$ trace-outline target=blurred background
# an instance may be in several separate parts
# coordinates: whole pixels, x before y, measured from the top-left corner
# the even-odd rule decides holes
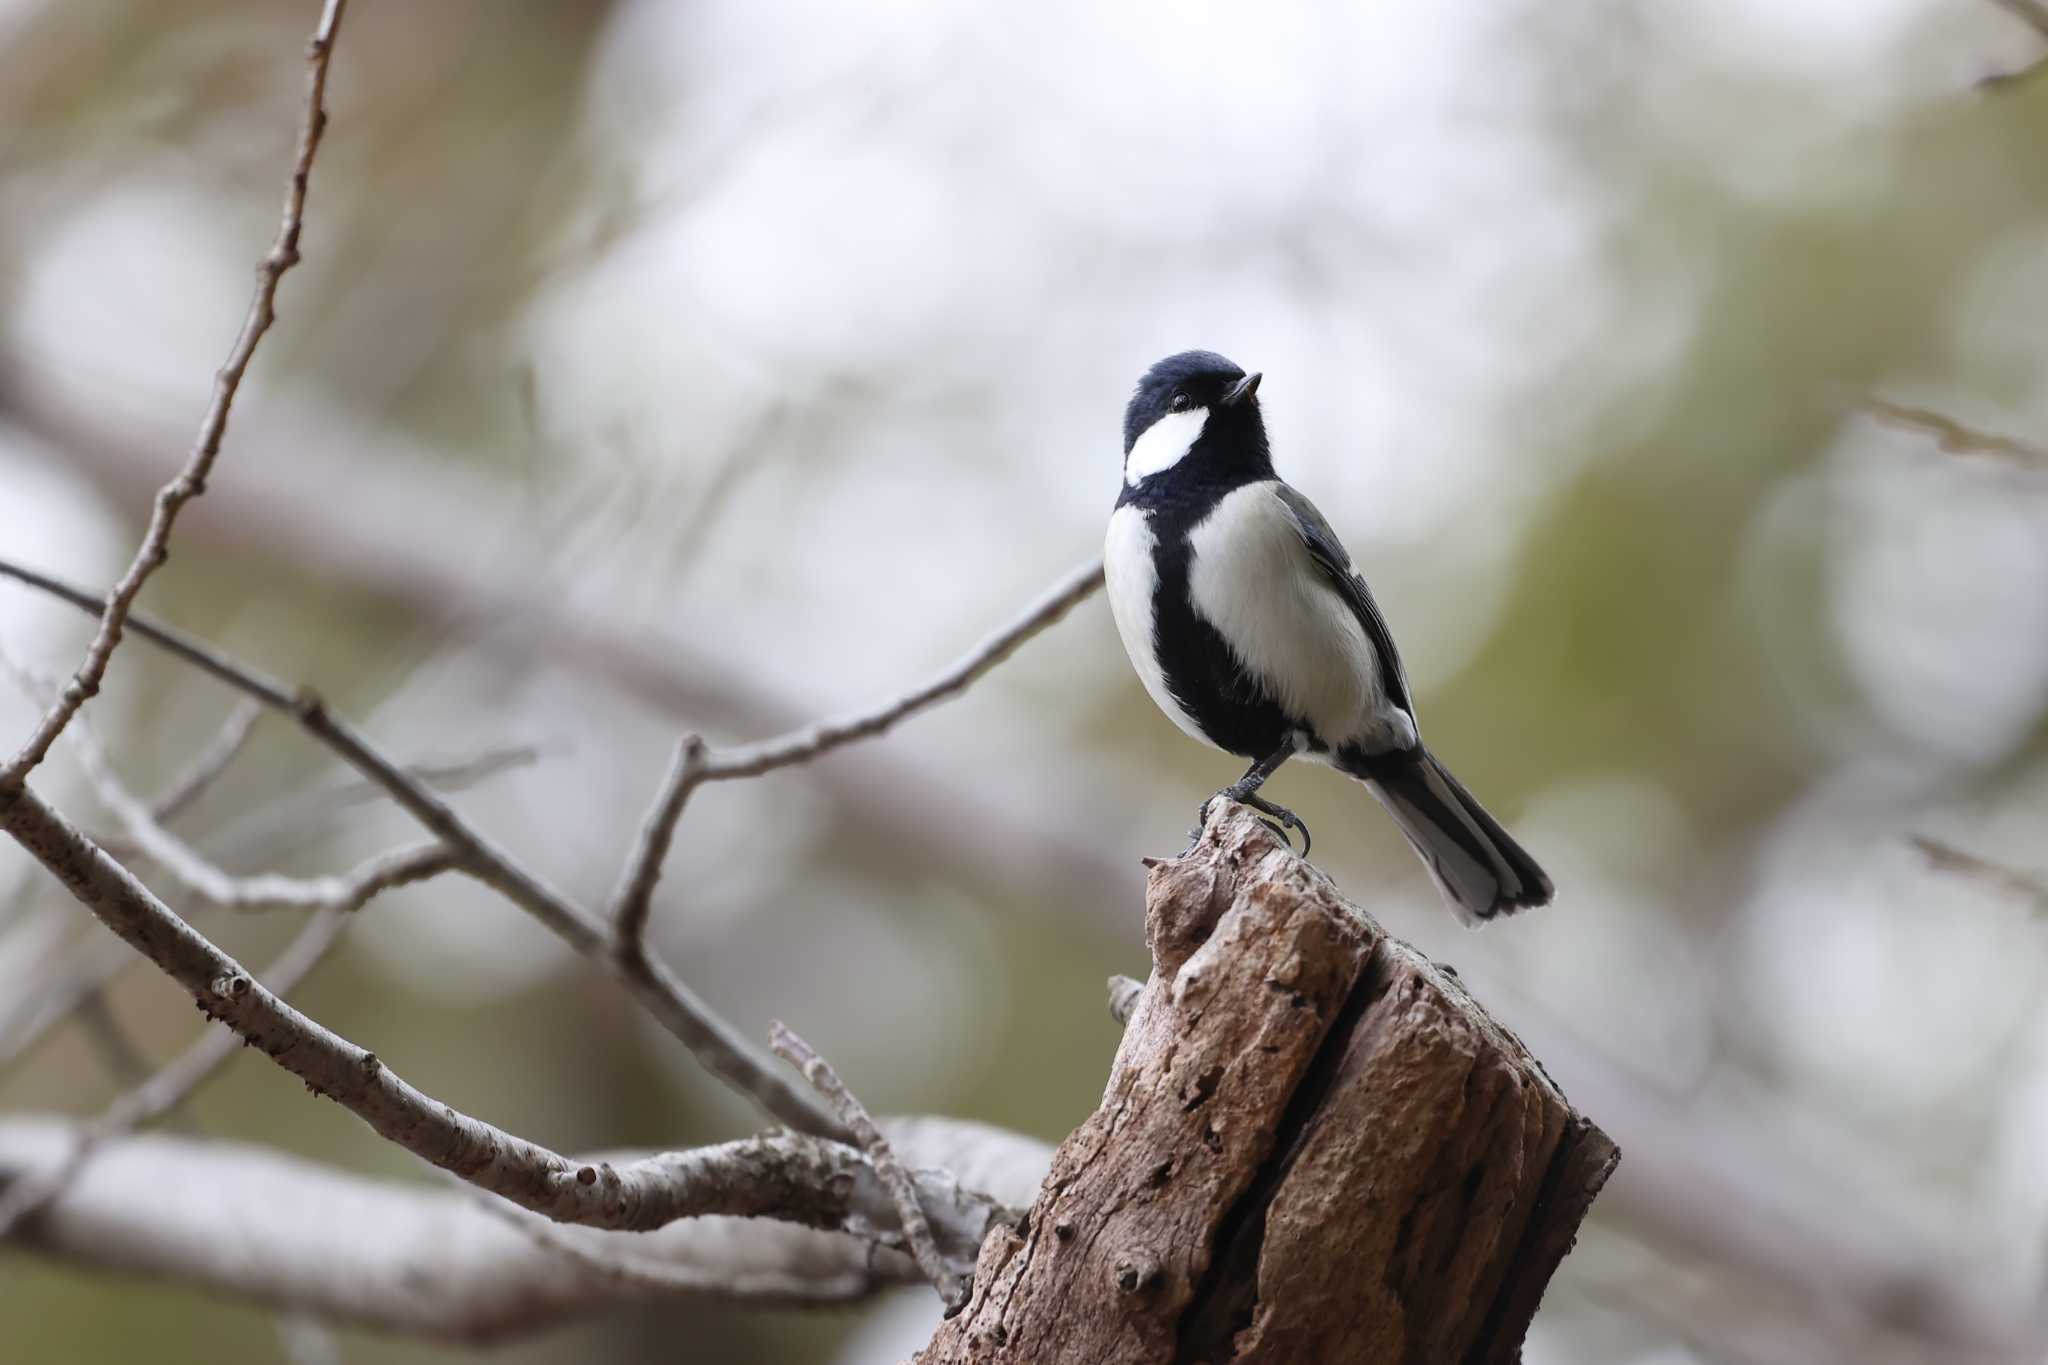
[[[2048,72],[1985,85],[2048,56],[2048,39],[1995,0],[1190,5],[357,1],[342,31],[303,245],[206,498],[191,507],[145,605],[278,675],[314,684],[396,755],[433,763],[532,751],[455,798],[483,827],[581,898],[603,898],[677,733],[735,742],[884,699],[932,675],[1097,548],[1119,478],[1121,404],[1152,359],[1205,346],[1258,370],[1279,465],[1342,530],[1400,637],[1433,745],[1550,867],[1558,904],[1476,936],[1458,931],[1384,816],[1334,773],[1290,766],[1271,789],[1316,829],[1318,861],[1396,932],[1455,965],[1625,1151],[1623,1165],[1539,1314],[1529,1365],[2048,1360],[2048,851],[2048,461],[1954,449],[1864,407],[1871,395],[2048,445]],[[1143,969],[1140,854],[1177,851],[1201,798],[1239,773],[1154,712],[1094,599],[957,702],[808,768],[701,792],[684,821],[655,910],[660,950],[753,1036],[787,1018],[877,1111],[972,1115],[1056,1141],[1092,1109],[1116,1042],[1102,979]],[[98,585],[127,563],[154,488],[181,462],[273,231],[317,4],[0,2],[0,554]],[[447,880],[380,899],[298,999],[438,1097],[562,1150],[719,1141],[759,1126],[604,979],[481,888]],[[921,1290],[846,1311],[679,1304],[617,1311],[496,1350],[507,1363],[623,1360],[882,1365],[923,1343],[939,1309]],[[276,1358],[265,1312],[14,1256],[0,1260],[0,1323],[21,1362]],[[269,722],[186,828],[231,868],[335,871],[412,833],[285,725]],[[243,1062],[191,1106],[206,1129],[390,1177],[421,1179],[414,1162],[274,1068]],[[135,786],[156,787],[217,729],[233,698],[133,645],[92,713]],[[107,937],[10,845],[0,852],[0,1003],[106,954]],[[92,1114],[115,1088],[82,1028],[66,1024],[0,1074],[0,1110]],[[0,647],[50,673],[76,664],[89,622],[0,583]],[[113,1013],[161,1060],[197,1030],[188,999],[139,963],[113,985]],[[346,1360],[438,1363],[471,1353],[341,1331]],[[231,951],[261,960],[292,926],[200,917]],[[63,751],[38,782],[67,809],[106,824]],[[6,694],[0,733],[26,736],[33,712]]]

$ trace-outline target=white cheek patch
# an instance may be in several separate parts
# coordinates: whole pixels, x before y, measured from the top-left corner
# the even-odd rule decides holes
[[[1180,412],[1171,412],[1155,421],[1137,440],[1126,459],[1125,480],[1127,486],[1134,486],[1149,476],[1172,467],[1184,458],[1201,435],[1208,417],[1208,408],[1193,408]]]

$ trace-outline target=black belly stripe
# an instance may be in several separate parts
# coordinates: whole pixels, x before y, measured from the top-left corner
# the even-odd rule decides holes
[[[1263,758],[1280,749],[1294,731],[1311,732],[1311,749],[1324,748],[1303,719],[1290,716],[1256,676],[1242,669],[1219,632],[1192,605],[1190,582],[1194,556],[1188,535],[1225,496],[1241,484],[1174,480],[1171,487],[1151,488],[1169,481],[1153,479],[1142,493],[1127,493],[1120,503],[1136,503],[1145,513],[1156,542],[1152,557],[1157,577],[1153,601],[1153,647],[1169,692],[1210,741],[1226,751],[1248,758]]]

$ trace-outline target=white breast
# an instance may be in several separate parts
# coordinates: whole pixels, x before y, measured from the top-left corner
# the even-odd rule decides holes
[[[1315,565],[1273,483],[1265,481],[1232,491],[1192,532],[1191,595],[1196,609],[1215,626],[1242,666],[1257,677],[1291,714],[1306,720],[1332,748],[1351,740],[1365,740],[1375,749],[1396,738],[1392,731],[1405,728],[1412,738],[1412,722],[1389,706],[1380,688],[1375,650],[1349,605]]]
[[[1154,605],[1157,576],[1154,553],[1157,542],[1143,512],[1134,505],[1117,508],[1110,521],[1104,548],[1105,579],[1112,615],[1134,669],[1156,705],[1185,733],[1208,744],[1208,738],[1171,697],[1153,645]]]

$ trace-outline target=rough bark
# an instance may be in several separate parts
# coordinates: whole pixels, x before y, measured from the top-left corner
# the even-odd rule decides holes
[[[1152,870],[1146,921],[1154,962],[1098,1109],[1062,1146],[1024,1224],[994,1231],[982,1248],[974,1297],[918,1357],[919,1364],[1314,1365],[1492,1365],[1514,1361],[1544,1288],[1619,1155],[1604,1133],[1575,1111],[1515,1036],[1489,1017],[1451,973],[1395,940],[1240,806],[1216,813],[1195,850]]]

